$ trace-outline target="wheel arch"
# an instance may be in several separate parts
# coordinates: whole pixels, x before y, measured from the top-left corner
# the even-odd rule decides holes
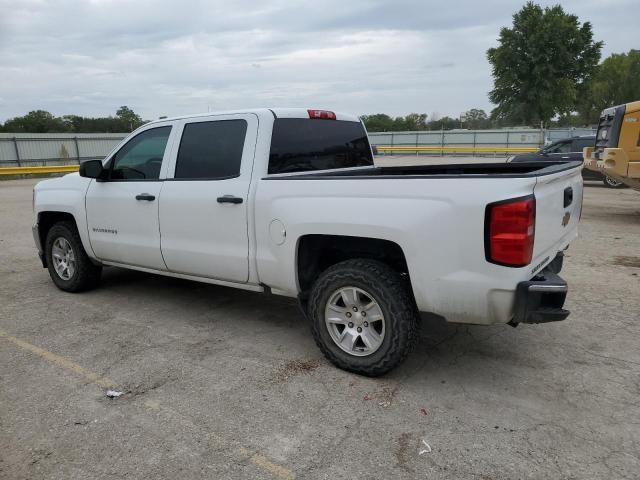
[[[57,210],[44,210],[37,213],[38,236],[43,250],[42,257],[43,267],[46,268],[47,256],[46,247],[45,249],[47,235],[53,225],[62,222],[69,222],[73,224],[79,234],[82,244],[92,263],[99,265],[101,264],[94,258],[87,234],[84,230],[84,225],[77,219],[73,213],[67,211]]]
[[[408,276],[409,272],[405,255],[400,245],[390,240],[368,237],[316,234],[310,234],[299,237],[296,249],[296,281],[300,299],[304,302],[313,284],[320,274],[331,266],[346,260],[361,258],[376,260],[386,264],[399,273]]]
[[[73,223],[77,230],[78,226],[74,215],[68,212],[58,211],[42,211],[37,214],[38,232],[40,240],[40,244],[44,247],[48,233],[53,226],[57,223],[68,221]],[[46,257],[46,250],[44,254]]]

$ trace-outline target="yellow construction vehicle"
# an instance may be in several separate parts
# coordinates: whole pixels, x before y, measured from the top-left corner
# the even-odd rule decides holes
[[[583,154],[585,168],[597,171],[622,182],[634,189],[640,191],[640,100],[630,103],[609,108],[602,111],[600,118],[594,147],[584,147]]]

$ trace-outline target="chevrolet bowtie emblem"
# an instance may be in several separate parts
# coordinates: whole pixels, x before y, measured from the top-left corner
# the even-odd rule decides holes
[[[566,212],[563,217],[562,222],[562,226],[565,227],[567,226],[570,220],[571,214],[570,212]]]

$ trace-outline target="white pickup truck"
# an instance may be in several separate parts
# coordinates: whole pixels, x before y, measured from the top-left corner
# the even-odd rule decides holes
[[[79,173],[39,182],[34,189],[34,238],[43,264],[60,290],[76,292],[96,286],[103,266],[115,266],[260,292],[297,297],[311,323],[314,339],[327,358],[339,367],[365,375],[381,375],[401,363],[414,341],[420,312],[431,312],[457,324],[534,323],[562,320],[570,313],[563,308],[568,285],[557,275],[562,265],[562,252],[576,236],[582,205],[581,162],[376,167],[364,125],[355,116],[323,110],[289,109],[257,109],[163,119],[146,124],[124,139],[105,160],[82,163]]]

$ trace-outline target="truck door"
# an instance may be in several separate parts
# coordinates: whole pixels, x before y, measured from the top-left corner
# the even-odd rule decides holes
[[[169,167],[169,173],[161,194],[159,211],[162,254],[169,270],[173,272],[236,282],[247,282],[249,273],[248,198],[255,150],[258,122],[257,116],[250,114],[234,114],[184,120],[181,125],[181,138],[174,164]]]
[[[166,270],[160,249],[160,237],[158,217],[158,200],[162,186],[161,171],[168,157],[168,145],[172,130],[171,124],[147,128],[128,140],[108,161],[105,165],[108,170],[108,178],[104,180],[92,180],[86,195],[86,207],[89,237],[93,251],[99,259],[124,264],[160,270]]]

